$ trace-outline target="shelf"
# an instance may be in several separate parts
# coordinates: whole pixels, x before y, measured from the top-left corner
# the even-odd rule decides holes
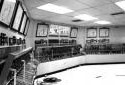
[[[41,46],[36,48],[51,48],[64,47],[68,47],[77,46],[75,45],[59,45],[57,46],[44,46],[43,47]]]
[[[10,46],[6,45],[7,46],[0,46],[0,48],[4,48],[11,47],[21,46],[23,45],[14,45]]]
[[[0,63],[1,64],[5,62],[5,60],[1,60]]]

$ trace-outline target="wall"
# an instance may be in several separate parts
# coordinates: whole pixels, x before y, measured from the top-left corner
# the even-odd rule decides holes
[[[125,54],[109,54],[111,55],[108,54],[106,55],[87,55],[86,58],[86,63],[105,63],[118,62],[125,62]]]
[[[6,26],[5,26],[2,24],[0,24],[0,33],[5,33],[7,37],[11,37],[11,39],[14,35],[17,39],[21,38],[24,39],[24,36],[20,34],[17,32],[12,31],[11,29]],[[9,45],[4,45],[4,46],[8,46]],[[0,47],[1,47],[1,46],[0,45]],[[3,47],[3,46],[2,46],[2,47]]]
[[[34,41],[36,30],[36,22],[34,22],[34,21],[30,19],[30,22],[28,32],[26,38],[26,46],[29,47],[34,47]]]
[[[44,63],[40,63],[37,68],[37,75],[45,74],[48,73],[56,71],[70,67],[78,65],[83,64],[85,63],[85,59],[84,58],[86,57],[82,56],[78,56],[80,57],[67,58],[67,59],[58,60]]]
[[[6,33],[6,35],[10,37],[15,36],[18,38],[23,38],[25,37],[21,35],[16,32],[15,32],[11,30],[9,30],[11,29],[4,26],[1,24],[0,25],[0,33]]]
[[[110,42],[111,43],[125,43],[125,36],[124,38],[125,34],[124,31],[125,33],[125,26],[118,26],[112,27],[114,26],[109,26],[110,30],[110,35],[109,33],[110,38],[109,36]],[[34,41],[37,40],[42,39],[40,38],[45,39],[60,39],[57,37],[36,37],[36,35],[37,23],[41,23],[39,22],[41,21],[31,20],[30,26],[27,37],[26,36],[27,40],[26,43],[27,41],[27,46],[29,47],[30,46],[34,47]],[[87,34],[86,29],[89,27],[78,27],[79,29],[78,30],[78,34],[76,39],[78,44],[80,44],[84,47],[86,40],[86,34],[87,36],[86,32]],[[65,38],[66,39],[72,39],[68,37],[61,37],[61,39]],[[99,28],[101,27],[96,27]]]
[[[120,27],[112,27],[110,31],[111,35],[110,33],[110,42],[113,43],[125,43],[125,25],[124,27],[122,26]]]
[[[77,42],[77,43],[82,45],[83,48],[84,46],[84,45],[86,41],[85,42],[86,35],[86,31],[85,27],[81,27],[78,29]]]
[[[78,35],[79,36],[79,39],[76,38],[70,38],[70,37],[49,37],[48,35],[47,37],[36,37],[37,23],[40,23],[42,21],[30,20],[31,22],[30,22],[29,30],[28,30],[28,34],[26,38],[27,45],[29,47],[29,46],[35,47],[34,42],[35,40],[40,40],[40,39],[69,39],[70,40],[70,39],[76,39],[76,40],[79,40],[78,43],[81,44],[83,43],[84,38],[82,38],[84,35],[82,35],[83,33],[80,31],[81,34],[80,36]],[[49,24],[54,24],[55,23],[49,22]],[[69,24],[68,26],[70,26]],[[82,39],[81,41],[80,39]],[[79,28],[82,29],[82,28]],[[56,23],[57,24],[57,23]],[[61,24],[60,24],[61,25]],[[79,31],[79,30],[78,30]],[[84,32],[84,31],[83,31]],[[81,36],[82,35],[82,36]]]
[[[109,26],[110,29],[109,34],[110,38],[109,36],[110,42],[111,43],[115,43],[113,44],[118,43],[125,43],[125,26],[120,26],[112,27],[114,26]],[[84,45],[86,41],[85,42],[87,33],[86,31],[88,27],[83,27],[85,28],[80,28],[78,32],[78,38],[77,39],[78,43],[82,44],[83,48],[84,46]],[[97,27],[95,28],[99,28],[101,27]],[[99,39],[99,37],[96,38]],[[99,32],[97,33],[99,34]],[[100,35],[98,35],[98,36],[99,36]]]
[[[22,50],[22,48],[23,50],[25,46],[23,45],[11,45],[9,37],[10,38],[12,38],[14,35],[17,39],[21,38],[24,39],[24,36],[19,34],[18,33],[11,30],[9,30],[11,29],[1,24],[0,25],[0,33],[4,33],[7,35],[5,36],[9,38],[6,39],[8,39],[6,43],[3,44],[5,45],[0,45],[0,57],[1,59],[6,57],[9,53]],[[1,39],[0,41],[1,43]],[[9,49],[9,50],[8,51],[8,49]]]
[[[38,72],[37,75],[48,73],[62,69],[69,67],[70,67],[80,64],[95,63],[102,63],[117,62],[125,62],[125,54],[115,54],[110,55],[91,55],[81,56],[73,58],[69,58],[61,60],[48,62],[39,64],[38,68],[37,69]],[[109,40],[110,38],[110,43],[125,43],[125,29],[124,29],[125,27],[121,26],[117,27],[111,27],[110,25],[109,29],[110,27],[110,35]],[[36,37],[35,38],[36,34],[37,23],[39,23],[39,21],[31,20],[30,27],[28,32],[28,36],[25,38],[27,38],[26,43],[27,41],[27,46],[31,46],[34,47],[34,41],[38,39],[38,40],[41,39],[41,37]],[[86,37],[86,31],[87,27],[79,27],[78,32],[77,39],[76,39],[78,44],[82,44],[83,48],[85,43]],[[47,39],[48,38],[50,39],[54,38],[58,38],[56,37],[42,37],[42,38]]]
[[[60,70],[74,66],[82,64],[86,64],[90,63],[88,64],[104,63],[115,63],[119,62],[117,63],[121,62],[125,62],[125,54],[110,54],[112,55],[106,54],[108,55],[87,55],[79,56],[71,58],[64,59],[55,61],[48,62],[44,63],[40,63],[37,68],[37,75],[41,75],[44,74],[49,73]]]

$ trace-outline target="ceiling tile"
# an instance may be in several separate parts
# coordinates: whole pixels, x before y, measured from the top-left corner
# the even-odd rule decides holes
[[[96,15],[100,15],[105,14],[99,10],[95,8],[88,8],[88,9],[77,11],[78,12],[81,14],[88,14],[93,16]]]
[[[125,1],[125,0],[111,0],[109,1],[116,2],[121,1]]]
[[[113,3],[109,0],[76,0],[82,3],[88,4],[88,5],[93,7],[96,6],[101,6],[109,3]]]
[[[122,22],[117,21],[119,22],[114,22],[113,25],[125,25],[125,21],[120,21]]]
[[[47,17],[43,19],[47,20],[51,20],[58,21],[63,21],[61,22],[66,21],[70,21],[74,18],[72,17],[71,17],[63,15],[57,15],[59,16],[55,15],[57,16]]]
[[[113,16],[109,15],[104,15],[102,16],[96,16],[100,19],[98,20],[104,20],[108,21],[112,23],[114,23],[116,20]]]
[[[115,15],[114,18],[122,21],[125,21],[125,14],[120,14],[122,15]]]
[[[67,21],[67,24],[75,25],[79,25],[80,22],[75,22]],[[64,21],[64,23],[65,23],[65,22]]]
[[[79,3],[78,1],[74,0],[58,0],[52,3],[54,4],[66,7],[73,10],[76,10],[88,8],[90,7],[85,4]]]
[[[93,23],[82,23],[78,25],[82,26],[97,26],[97,24]]]
[[[58,1],[56,0],[42,0],[48,3]]]
[[[95,8],[99,10],[103,13],[109,14],[119,12],[123,11],[123,10],[114,4],[106,4],[108,5],[99,6],[101,7],[97,7]]]
[[[74,25],[77,25],[84,22],[85,21],[77,22],[73,22],[71,21],[75,19],[73,17],[63,16],[65,15],[62,15],[53,17],[45,18],[43,19],[47,21],[52,21],[62,23]]]
[[[83,21],[75,24],[78,24],[80,26],[86,26],[91,25],[94,24],[92,25],[96,24],[92,22],[94,21]]]
[[[80,10],[70,13],[66,14],[66,15],[74,17],[72,16],[76,16],[80,14],[88,14],[92,16],[98,15],[102,15],[106,13],[104,13],[99,10],[95,8],[88,8],[86,9],[82,10],[84,9]]]
[[[100,20],[106,20],[111,22],[113,26],[114,25],[124,25],[123,22],[125,22],[125,16],[116,16],[118,17],[109,15],[105,15],[103,16],[98,16]]]
[[[29,13],[30,13],[32,18],[35,18],[35,15],[37,19],[42,19],[46,17],[57,16],[58,14],[50,12],[44,11],[36,8],[29,11]]]
[[[100,19],[109,20],[114,19],[114,17],[110,15],[99,15],[101,16],[96,16]]]
[[[92,22],[84,22],[86,21],[78,22],[72,22],[72,20],[76,19],[72,17],[74,16],[85,13],[86,14],[92,15],[93,16],[99,18],[99,20],[106,20],[110,21],[115,25],[119,24],[120,25],[124,25],[125,23],[125,15],[113,16],[109,15],[112,13],[124,11],[113,3],[116,3],[114,2],[120,1],[122,0],[24,0],[26,7],[28,11],[31,16],[31,18],[38,20],[45,20],[55,22],[70,24],[74,25],[87,26],[91,26],[93,25],[94,26],[99,24],[95,24]],[[73,10],[75,10],[75,12],[68,13],[64,15],[57,14],[55,13],[49,12],[35,8],[42,5],[49,3],[52,3],[54,4],[63,6],[69,8]]]
[[[66,15],[74,17],[75,16],[80,14],[80,13],[76,11],[74,12],[73,12],[65,14]]]
[[[25,3],[27,8],[29,9],[27,10],[30,10],[39,6],[46,4],[46,3],[48,3],[41,0],[24,0]]]

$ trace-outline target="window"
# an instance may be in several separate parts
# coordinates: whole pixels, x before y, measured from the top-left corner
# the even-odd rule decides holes
[[[47,37],[49,25],[45,24],[39,24],[38,22],[37,28],[36,37]]]
[[[70,37],[72,38],[76,38],[77,37],[77,33],[78,29],[79,28],[73,27],[71,29]]]
[[[0,22],[1,22],[9,26],[14,12],[16,3],[16,0],[3,0],[3,4],[1,0],[0,5],[2,6],[0,14]]]
[[[20,26],[20,31],[19,32],[23,34],[25,29],[27,18],[26,14],[24,13],[22,20],[21,27]]]
[[[12,29],[17,30],[15,31],[19,31],[19,28],[21,20],[23,14],[23,10],[21,5],[19,3],[18,6],[14,20],[12,27]]]

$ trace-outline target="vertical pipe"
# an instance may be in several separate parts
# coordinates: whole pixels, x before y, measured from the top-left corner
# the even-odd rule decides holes
[[[16,68],[14,71],[14,85],[16,85],[16,76],[17,72],[16,74]]]
[[[9,69],[14,72],[14,85],[16,85],[16,82],[17,78],[16,77],[17,73],[16,69],[11,69],[13,68]]]
[[[23,80],[25,84],[25,64],[26,64],[25,60],[22,60],[23,64],[24,71],[23,74]]]

